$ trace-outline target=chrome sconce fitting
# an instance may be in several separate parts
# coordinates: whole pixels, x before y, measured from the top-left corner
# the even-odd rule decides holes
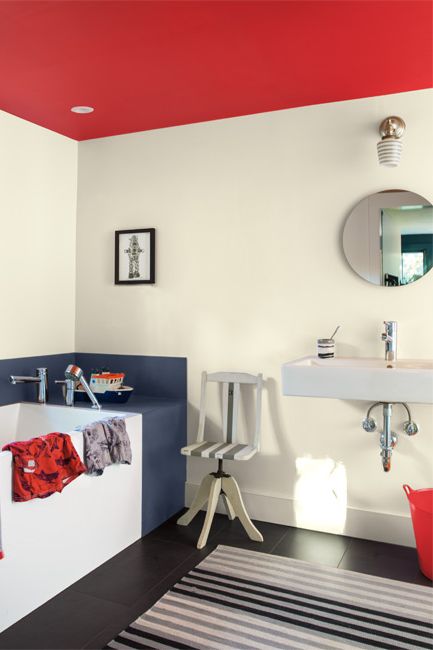
[[[397,116],[389,116],[382,121],[379,127],[379,131],[381,139],[377,144],[377,150],[380,165],[388,167],[395,167],[399,165],[401,157],[402,147],[401,139],[406,129],[406,125],[403,119]]]
[[[389,472],[391,468],[391,460],[392,452],[397,443],[398,438],[391,428],[392,410],[394,405],[401,405],[406,409],[408,420],[403,425],[403,430],[408,436],[412,436],[419,432],[419,427],[412,419],[410,409],[406,403],[399,402],[394,404],[387,402],[377,402],[369,407],[366,416],[362,422],[363,429],[369,433],[374,432],[377,428],[377,422],[371,415],[372,410],[378,406],[383,406],[383,428],[380,437],[380,446],[382,461],[382,465],[385,472]]]

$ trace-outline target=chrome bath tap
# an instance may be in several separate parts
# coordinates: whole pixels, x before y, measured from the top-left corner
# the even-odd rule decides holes
[[[96,397],[92,391],[84,376],[82,369],[75,365],[71,364],[66,367],[65,373],[65,377],[66,381],[71,381],[75,383],[80,383],[85,391],[89,398],[92,403],[92,408],[101,409],[101,407]],[[73,398],[73,391],[72,393],[72,400]],[[72,406],[73,404],[67,404]]]
[[[35,383],[37,390],[37,402],[41,404],[46,404],[48,400],[48,373],[47,368],[36,368],[36,376],[19,376],[11,375],[9,378],[10,383],[14,385],[22,383]]]
[[[382,334],[382,340],[385,341],[385,360],[391,362],[397,361],[397,321],[384,321],[385,330]]]
[[[74,406],[75,388],[76,383],[75,380],[69,379],[65,379],[63,380],[55,380],[55,384],[62,386],[62,390],[65,401],[65,405],[72,407]]]

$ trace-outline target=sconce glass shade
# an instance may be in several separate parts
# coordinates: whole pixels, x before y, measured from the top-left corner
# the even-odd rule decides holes
[[[400,164],[402,149],[402,143],[399,139],[391,138],[387,138],[382,140],[377,143],[377,149],[379,161],[379,165],[390,167],[396,167]]]
[[[380,165],[390,167],[395,167],[399,165],[401,157],[402,148],[402,144],[400,139],[404,134],[406,127],[404,120],[397,116],[389,116],[382,121],[379,127],[379,132],[382,139],[377,145],[378,156]]]

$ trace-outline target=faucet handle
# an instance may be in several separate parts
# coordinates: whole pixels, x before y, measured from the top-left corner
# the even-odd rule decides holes
[[[75,390],[76,382],[71,379],[67,378],[63,380],[55,380],[55,384],[61,385],[62,393],[65,400],[65,405],[70,407],[74,406],[74,402]]]

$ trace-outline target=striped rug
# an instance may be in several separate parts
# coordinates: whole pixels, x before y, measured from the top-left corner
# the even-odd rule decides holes
[[[222,650],[230,647],[240,650],[263,649],[316,649],[370,648],[391,649],[433,648],[433,589],[333,568],[329,568],[301,561],[225,546],[220,546],[183,578],[151,608],[106,646],[120,650],[135,648]]]

